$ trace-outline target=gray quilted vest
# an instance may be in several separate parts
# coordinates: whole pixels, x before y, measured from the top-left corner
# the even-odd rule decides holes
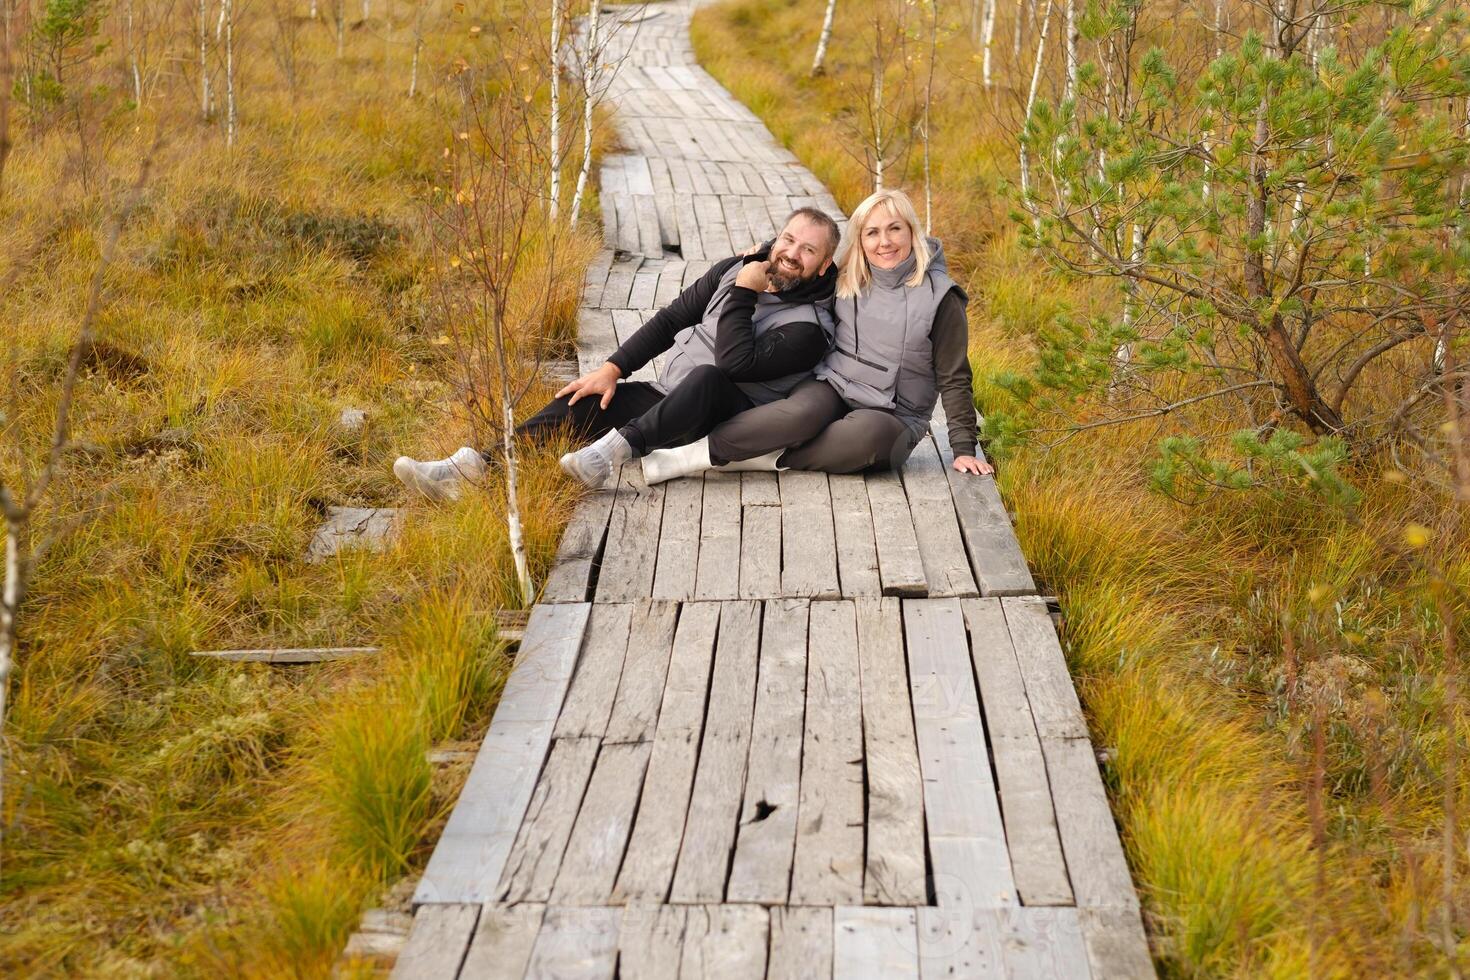
[[[924,279],[915,287],[903,285],[914,272],[916,261],[914,254],[893,270],[871,268],[872,282],[861,296],[835,300],[838,321],[835,346],[818,366],[814,375],[832,385],[853,408],[888,409],[907,421],[926,424],[932,414],[938,393],[931,339],[934,318],[942,298],[958,285],[947,275],[947,265],[938,239],[929,238],[932,258]]]
[[[707,306],[700,322],[677,333],[658,380],[665,392],[672,389],[696,367],[716,364],[715,341],[719,319],[741,266],[737,262],[722,277]],[[781,299],[776,293],[761,292],[758,296],[752,319],[754,336],[758,337],[777,326],[795,322],[818,322],[830,342],[836,328],[828,300],[793,302]],[[798,383],[811,375],[810,370],[771,380],[737,382],[739,388],[758,406],[785,398]]]

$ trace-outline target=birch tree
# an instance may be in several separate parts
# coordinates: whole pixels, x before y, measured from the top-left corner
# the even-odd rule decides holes
[[[835,14],[836,0],[827,0],[824,17],[811,69],[811,76],[817,76],[823,73],[826,54],[830,42]]]

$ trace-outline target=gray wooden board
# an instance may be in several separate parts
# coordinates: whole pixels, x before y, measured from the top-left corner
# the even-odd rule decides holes
[[[1059,832],[1076,903],[1080,907],[1104,907],[1137,908],[1138,900],[1092,747],[1088,740],[1043,737],[1042,746],[1054,801]]]
[[[866,482],[877,552],[880,577],[884,595],[919,597],[928,594],[929,590],[915,526],[916,518],[911,512],[900,478],[892,472],[870,475]]]
[[[628,302],[630,307],[641,308],[652,306],[654,302],[661,270],[642,268],[634,275],[634,282],[630,292]]]
[[[681,253],[686,260],[699,260],[707,257],[704,239],[700,231],[699,218],[694,207],[694,196],[688,193],[676,193],[674,206],[681,242]]]
[[[583,308],[596,307],[600,305],[603,288],[606,282],[614,256],[612,250],[602,249],[589,264],[584,277]]]
[[[515,905],[486,905],[481,910],[470,947],[462,966],[461,975],[476,980],[522,980],[545,912],[545,906],[537,903],[522,903]]]
[[[407,940],[395,963],[392,976],[396,980],[436,980],[457,975],[474,931],[480,908],[474,904],[426,904],[418,910]]]
[[[1035,594],[1036,586],[1016,537],[993,476],[978,476],[956,472],[952,467],[953,456],[943,424],[931,427],[949,483],[955,511],[975,577],[983,595],[1014,595]]]
[[[690,908],[686,918],[683,955],[680,966],[680,977],[690,980],[760,980],[766,976],[769,921],[767,910],[757,905],[703,905]]]
[[[759,605],[753,602],[735,601],[722,604],[719,632],[709,696],[709,704],[685,829],[671,894],[675,902],[720,902],[724,897],[726,877],[739,814],[750,737],[758,655]]]
[[[533,949],[526,976],[559,980],[612,980],[616,970],[618,933],[621,910],[612,908],[584,907],[553,907],[547,909]]]
[[[542,589],[540,601],[544,603],[579,602],[588,600],[595,563],[601,552],[614,495],[609,490],[586,493],[579,501],[561,539],[554,564]]]
[[[640,251],[646,256],[659,256],[663,254],[663,241],[660,231],[660,224],[657,204],[651,193],[639,194],[632,198],[639,235]],[[648,298],[651,303],[653,292],[649,291]]]
[[[988,729],[1013,870],[1020,898],[1028,906],[1074,904],[1063,855],[1041,747],[1027,702],[1025,689],[999,598],[963,599],[962,606],[970,638],[971,654]]]
[[[633,283],[634,274],[642,259],[634,259],[615,262],[610,271],[603,291],[602,306],[609,309],[626,308]]]
[[[739,473],[711,472],[705,474],[703,485],[703,508],[701,517],[695,598],[702,600],[733,599],[739,597],[741,518],[741,486]]]
[[[629,905],[624,909],[619,938],[619,977],[623,980],[678,980],[688,907],[673,905]]]
[[[780,506],[780,497],[776,474],[772,472],[749,471],[741,474],[741,501],[744,506]]]
[[[592,609],[580,659],[554,732],[556,738],[580,736],[600,738],[604,735],[623,665],[634,608],[630,603],[595,604]]]
[[[783,905],[788,897],[796,831],[802,759],[801,755],[807,652],[808,604],[802,600],[782,599],[765,602],[749,760],[741,815],[727,893],[728,901]]]
[[[616,309],[611,311],[611,318],[618,344],[625,344],[630,337],[640,329],[645,321],[637,309]]]
[[[648,596],[652,589],[657,549],[649,545],[658,539],[665,490],[660,486],[648,487],[643,478],[641,467],[635,462],[621,467],[616,495],[612,510],[596,594],[596,601],[601,603],[627,601]]]
[[[515,666],[506,681],[499,704],[459,798],[415,892],[414,902],[483,902],[491,898],[548,752],[551,734],[570,681],[591,607],[586,603],[536,605],[531,612]]]
[[[844,597],[879,596],[882,589],[878,565],[878,555],[867,487],[864,476],[854,474],[834,475],[828,476],[834,521],[835,544],[841,592]]]
[[[779,506],[745,505],[742,510],[740,550],[739,589],[741,598],[758,599],[780,596],[781,588],[781,537],[782,515]]]
[[[618,221],[617,244],[621,251],[635,255],[640,254],[642,237],[640,233],[640,221],[634,198],[629,193],[621,192],[611,195]]]
[[[862,724],[867,773],[866,864],[864,875],[864,903],[870,905],[924,905],[927,901],[923,795],[904,653],[900,602],[896,599],[856,599],[858,653],[861,680]]]
[[[669,262],[661,272],[654,300],[655,307],[660,308],[665,307],[674,301],[682,291],[682,284],[685,265],[681,262]],[[669,207],[672,212],[672,196],[671,195]]]
[[[1096,980],[1152,980],[1156,974],[1138,910],[1115,908],[1084,908],[1077,910],[1092,977]]]
[[[652,601],[635,604],[627,650],[603,744],[646,741],[654,738],[672,650],[678,606],[670,602]]]
[[[918,908],[918,943],[922,980],[1004,980],[1010,976],[1005,970],[1004,945],[1000,919],[1001,909]],[[1048,977],[1035,980],[1054,980]]]
[[[603,744],[573,828],[551,898],[554,902],[566,904],[608,904],[624,854],[640,793],[651,748],[648,742]]]
[[[701,237],[705,247],[706,256],[718,259],[734,255],[736,250],[731,241],[724,219],[719,196],[712,195],[696,195],[693,201],[695,214],[699,223]]]
[[[496,900],[510,902],[545,902],[550,896],[598,751],[598,740],[594,738],[559,738],[554,741],[545,767],[541,774],[503,872],[496,894]]]
[[[804,906],[770,907],[770,945],[767,977],[771,980],[831,980],[833,949],[833,914],[830,908]]]
[[[840,906],[834,909],[834,941],[833,980],[898,980],[919,977],[918,947],[916,929],[916,910],[911,908],[886,908]]]
[[[1011,908],[997,911],[1003,937],[1003,954],[1007,976],[1020,978],[1073,978],[1086,980],[1091,974],[1077,910],[1073,908]]]
[[[613,896],[614,901],[662,902],[667,898],[682,839],[702,732],[720,608],[716,603],[685,603],[681,609],[648,770],[627,853]]]
[[[863,898],[864,830],[863,744],[856,615],[852,602],[813,602],[810,612],[802,766],[795,857],[791,880],[791,904],[814,905],[862,904]]]
[[[1006,622],[1025,684],[1027,697],[1038,734],[1042,737],[1087,738],[1088,730],[1068,667],[1044,600],[1035,596],[1006,597],[1001,600]]]
[[[1017,900],[995,786],[992,780],[960,603],[953,599],[905,600],[903,606],[916,734],[924,783],[926,816],[936,893],[941,904],[949,900],[975,907],[1010,905]]]
[[[827,475],[823,473],[784,470],[778,473],[783,512],[782,592],[791,597],[837,598],[841,595],[837,573],[835,535],[833,527],[833,514]]]
[[[698,566],[700,535],[704,491],[702,479],[696,477],[670,481],[665,484],[665,504],[657,550],[656,571],[652,595],[658,599],[685,600],[693,598]]]
[[[910,506],[930,595],[938,597],[979,595],[961,536],[944,467],[932,440],[926,438],[920,440],[903,469],[903,484]]]

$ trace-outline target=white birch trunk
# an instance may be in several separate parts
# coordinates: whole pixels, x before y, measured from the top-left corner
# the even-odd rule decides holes
[[[826,8],[823,23],[813,61],[811,69],[811,75],[820,75],[824,69],[824,61],[831,36],[835,12],[836,0],[827,0]]]
[[[874,94],[873,132],[875,192],[883,190],[884,166],[884,152],[882,116],[883,104],[883,76],[882,65],[875,57],[873,90]]]
[[[1078,68],[1077,45],[1079,31],[1075,13],[1076,0],[1066,0],[1065,5],[1065,70],[1066,78],[1064,94],[1064,100],[1071,101],[1076,97]]]
[[[201,83],[201,115],[204,120],[208,121],[212,103],[208,61],[207,8],[208,0],[199,0],[198,13],[198,54]]]
[[[500,381],[502,408],[502,450],[504,454],[507,497],[507,529],[515,569],[525,607],[531,607],[535,598],[534,587],[530,576],[520,513],[518,482],[518,459],[514,442],[515,424],[513,402],[504,337],[501,325],[496,323],[496,342],[500,368]]]
[[[1023,119],[1023,126],[1028,124],[1034,110],[1044,58],[1053,0],[1048,0],[1042,16],[1035,62]],[[1024,204],[1033,214],[1034,227],[1039,231],[1040,214],[1028,201],[1030,172],[1024,137],[1021,142],[1019,156],[1021,179],[1021,190]]]
[[[315,20],[319,18],[318,0],[311,0],[309,14],[310,19]]]
[[[558,219],[561,172],[560,119],[560,47],[561,7],[560,0],[552,0],[551,18],[550,71],[550,117],[549,122],[550,164],[549,216],[553,223]]]
[[[570,223],[575,224],[578,220],[592,163],[593,143],[593,126],[595,109],[600,100],[600,68],[597,64],[601,5],[600,0],[591,0],[589,15],[589,33],[582,65],[582,72],[584,95],[583,118],[583,152],[571,208]]]
[[[225,73],[226,85],[226,146],[233,147],[236,139],[237,121],[235,71],[235,63],[233,46],[234,0],[223,0],[222,6],[226,16],[225,33],[226,67]]]
[[[6,715],[9,678],[13,662],[22,571],[20,553],[20,541],[21,529],[17,524],[7,521],[5,571],[3,594],[0,598],[0,812],[3,812],[3,781],[8,762],[4,757],[3,748],[5,744],[3,728]]]
[[[982,58],[983,83],[984,87],[989,88],[993,86],[993,42],[998,4],[998,0],[986,0],[983,17],[982,28],[982,43],[983,47]]]
[[[129,68],[133,89],[135,105],[135,110],[141,110],[142,99],[141,74],[139,59],[138,42],[135,29],[134,0],[128,0],[126,8],[126,39],[129,55]],[[7,9],[7,26],[9,21],[8,6],[8,0],[0,0],[6,3]]]
[[[411,62],[411,75],[408,96],[411,100],[415,97],[417,84],[420,53],[423,46],[422,36],[416,31]]]
[[[930,44],[923,116],[923,170],[925,205],[925,235],[932,234],[932,190],[931,167],[931,116],[933,96],[932,94],[937,44],[938,21],[939,17],[938,0],[931,0],[931,21]]]
[[[369,20],[370,15],[370,4],[371,0],[362,0],[361,7],[361,16],[363,21]]]
[[[1125,297],[1123,313],[1123,325],[1127,327],[1131,326],[1134,318],[1134,309],[1137,286],[1134,278],[1130,277],[1125,280]],[[1143,243],[1141,226],[1135,222],[1132,227],[1132,238],[1130,252],[1130,269],[1135,268],[1141,260]],[[1131,361],[1131,343],[1122,343],[1115,352],[1115,360],[1120,367],[1126,367]]]

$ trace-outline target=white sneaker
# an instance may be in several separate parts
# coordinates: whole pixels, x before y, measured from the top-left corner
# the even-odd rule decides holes
[[[702,439],[683,446],[655,450],[642,457],[642,467],[646,483],[650,486],[680,477],[701,473],[711,468],[708,439]]]
[[[489,467],[482,455],[471,447],[462,447],[451,456],[442,460],[418,461],[406,456],[398,457],[393,466],[394,475],[407,487],[434,501],[451,501],[459,499],[466,484],[483,477]]]

